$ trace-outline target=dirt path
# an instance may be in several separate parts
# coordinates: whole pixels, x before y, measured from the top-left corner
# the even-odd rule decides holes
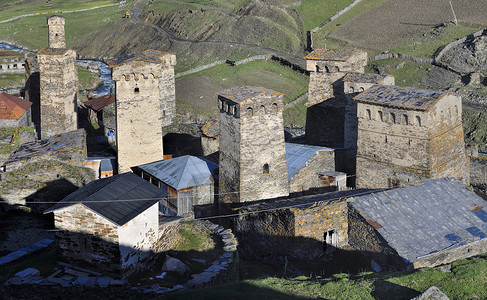
[[[56,12],[60,14],[63,13],[69,13],[87,11],[111,6],[120,5],[117,3],[113,3],[115,4],[110,4],[98,6],[82,9],[67,11],[62,11]],[[8,22],[25,17],[41,15],[53,14],[51,13],[36,13],[34,14],[26,14],[14,17],[11,18],[6,20],[0,21],[0,23],[4,23]]]

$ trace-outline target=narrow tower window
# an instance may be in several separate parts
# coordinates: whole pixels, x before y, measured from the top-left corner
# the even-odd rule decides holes
[[[394,113],[390,113],[391,119],[391,121],[394,125],[396,122],[396,117]]]
[[[266,162],[266,164],[264,164],[263,169],[263,174],[265,175],[269,175],[269,166]]]
[[[404,124],[406,125],[410,124],[408,122],[408,115],[406,114],[404,114],[403,117]]]
[[[383,112],[382,111],[378,111],[379,120],[382,121],[383,121]]]
[[[139,87],[135,87],[134,92],[136,94],[138,94],[140,92]]]
[[[366,111],[366,118],[369,120],[371,120],[371,112],[368,108]]]
[[[420,116],[416,116],[416,120],[419,127],[421,127],[421,120]]]

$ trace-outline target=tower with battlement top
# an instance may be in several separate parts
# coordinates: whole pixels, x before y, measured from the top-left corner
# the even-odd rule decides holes
[[[41,138],[47,138],[55,135],[78,129],[77,106],[78,78],[76,63],[76,51],[65,48],[64,31],[64,17],[60,16],[49,16],[47,20],[49,27],[49,47],[39,50],[37,54],[37,61],[39,66],[40,96],[40,103],[39,107],[40,123],[38,127]]]
[[[138,54],[131,54],[108,60],[109,65],[112,69],[112,77],[116,84],[116,131],[119,173],[125,172],[136,166],[163,159],[163,141],[162,128],[173,123],[175,116],[175,86],[174,67],[176,63],[176,54],[152,50],[147,50]]]
[[[219,172],[219,201],[226,203],[238,203],[285,196],[289,195],[289,187],[287,171],[282,112],[284,107],[282,93],[259,87],[252,87],[243,86],[232,88],[219,93],[218,100],[220,111],[220,149]]]

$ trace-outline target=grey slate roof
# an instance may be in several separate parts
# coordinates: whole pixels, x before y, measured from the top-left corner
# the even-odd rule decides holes
[[[268,97],[275,95],[284,95],[283,93],[268,89],[262,87],[246,86],[238,86],[219,92],[218,95],[220,96],[233,101],[233,102],[240,103],[246,100],[254,98],[263,96]]]
[[[383,85],[375,85],[353,98],[357,101],[388,106],[421,110],[427,110],[433,106],[443,97],[449,93],[445,92],[441,92],[429,90],[413,88],[409,87],[389,86]]]
[[[424,180],[420,186],[413,186],[378,192],[355,198],[349,202],[365,219],[380,224],[376,229],[392,248],[396,250],[401,257],[412,262],[417,261],[420,257],[452,247],[456,247],[483,238],[487,237],[487,203],[482,199],[452,178]]]
[[[211,183],[211,176],[214,176],[214,172],[218,167],[218,165],[207,160],[193,156],[187,155],[178,157],[167,160],[163,160],[150,163],[139,166],[140,169],[168,185],[177,190],[184,188]]]
[[[71,194],[44,212],[48,213],[74,205],[81,204],[100,215],[120,226],[123,225],[168,195],[167,192],[157,187],[131,172],[93,181]]]
[[[333,151],[333,149],[324,147],[304,145],[300,144],[290,143],[285,143],[288,179],[291,179],[301,168],[305,166],[308,160],[317,152],[321,150],[326,150]]]

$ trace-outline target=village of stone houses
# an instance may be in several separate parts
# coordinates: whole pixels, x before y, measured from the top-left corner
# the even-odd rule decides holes
[[[53,0],[55,10],[35,15],[41,22],[36,31],[42,47],[28,48],[14,38],[35,27],[19,26],[6,38],[0,28],[0,70],[0,299],[224,299],[487,299],[487,149],[487,130],[482,132],[487,91],[487,28],[485,5],[479,1],[480,21],[473,22],[457,1],[445,1],[432,29],[420,29],[402,20],[401,26],[414,29],[413,48],[396,48],[415,53],[430,38],[453,32],[460,35],[447,41],[431,58],[377,50],[364,40],[378,37],[361,37],[354,32],[368,26],[352,26],[355,19],[385,15],[376,11],[405,1],[387,0],[356,17],[345,18],[370,0],[347,1],[300,37],[301,49],[296,53],[266,44],[270,29],[238,31],[261,38],[263,44],[252,44],[245,38],[226,41],[221,34],[225,21],[203,33],[197,25],[186,31],[168,18],[183,20],[180,14],[209,16],[213,2],[202,8],[190,6],[159,13],[153,11],[158,1],[97,1],[92,8],[57,9]],[[267,15],[281,14],[281,18],[295,20],[305,15],[305,3],[340,3],[327,0],[282,1],[284,6],[277,1],[243,1],[242,7],[229,13],[243,29],[254,12]],[[78,13],[92,14],[93,29],[99,9],[116,9],[111,21],[121,33],[91,31],[83,42],[100,52],[99,56],[91,55],[74,38]],[[5,18],[0,11],[0,26],[6,28],[36,14]],[[413,64],[412,78],[429,74],[420,86],[400,73]],[[21,86],[3,86],[2,75],[21,77]],[[256,70],[261,65],[267,66],[266,75],[277,79],[268,86]],[[200,82],[209,77],[229,85],[219,89]],[[301,107],[302,124],[290,119],[288,111]],[[80,69],[94,78],[94,87],[84,87]],[[301,79],[304,90],[297,90],[288,76]],[[230,77],[244,69],[255,78]],[[187,107],[201,101],[199,110],[208,109],[213,116]],[[455,277],[468,271],[476,275],[466,280]],[[198,30],[203,38],[196,40],[190,33]],[[34,1],[35,5],[49,5],[49,1]],[[338,37],[348,28],[347,39]],[[319,6],[307,10],[321,12]],[[329,35],[319,35],[329,27]],[[145,37],[133,43],[136,35]],[[459,286],[471,288],[466,293]]]

